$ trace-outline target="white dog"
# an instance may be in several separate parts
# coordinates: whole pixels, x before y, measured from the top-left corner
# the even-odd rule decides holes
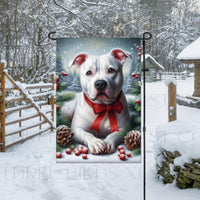
[[[72,124],[71,128],[74,134],[74,140],[89,147],[90,152],[94,154],[109,153],[114,153],[116,146],[123,142],[123,137],[119,137],[119,132],[122,131],[125,124],[130,123],[130,119],[125,96],[122,91],[123,79],[122,68],[127,58],[131,55],[120,49],[114,49],[108,54],[96,57],[82,53],[76,56],[72,64],[80,68],[80,81],[83,92],[79,94],[75,100],[67,103],[62,111],[70,119],[72,119]]]

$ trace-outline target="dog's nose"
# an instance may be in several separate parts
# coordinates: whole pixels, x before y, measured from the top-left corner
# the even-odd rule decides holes
[[[97,80],[95,83],[95,87],[96,89],[101,91],[105,89],[107,85],[107,82],[103,80]]]

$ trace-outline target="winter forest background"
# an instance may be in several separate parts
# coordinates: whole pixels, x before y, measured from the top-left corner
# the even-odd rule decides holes
[[[47,77],[50,71],[55,71],[56,65],[56,53],[55,42],[48,39],[48,33],[52,31],[56,31],[55,37],[141,37],[144,31],[150,31],[154,37],[147,45],[147,52],[151,54],[160,64],[164,66],[166,71],[182,71],[185,66],[179,63],[176,57],[184,47],[199,37],[200,27],[200,2],[196,0],[120,0],[116,1],[112,0],[40,0],[36,1],[28,0],[1,0],[0,7],[0,47],[0,58],[7,61],[8,70],[11,76],[18,80],[22,77],[25,81],[30,83],[37,82],[41,76]]]

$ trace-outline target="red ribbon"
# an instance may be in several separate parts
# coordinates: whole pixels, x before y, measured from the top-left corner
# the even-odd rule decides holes
[[[114,131],[119,131],[118,124],[115,112],[120,114],[123,109],[123,106],[121,102],[119,102],[119,100],[121,96],[121,91],[120,93],[116,99],[113,103],[108,105],[100,104],[96,104],[91,101],[86,95],[84,92],[84,97],[87,103],[92,107],[95,114],[95,115],[99,114],[98,115],[92,124],[90,128],[96,130],[99,134],[100,125],[106,114],[107,111],[108,113],[110,125],[110,129],[111,133],[116,132]]]

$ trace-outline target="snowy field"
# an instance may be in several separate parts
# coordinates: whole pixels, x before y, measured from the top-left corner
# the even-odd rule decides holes
[[[143,200],[143,189],[142,164],[134,163],[127,163],[85,164],[56,164],[55,151],[56,147],[55,138],[55,132],[49,132],[14,147],[8,149],[6,153],[0,153],[0,199],[5,200],[21,199],[36,200],[53,200],[57,199],[62,200],[66,199],[79,200],[105,200],[103,199],[113,200],[134,199]],[[167,88],[163,82],[157,82],[153,83],[147,83],[147,109],[146,113],[147,125],[146,139],[147,149],[146,155],[147,161],[147,168],[146,172],[147,176],[147,200],[167,200],[172,199],[191,200],[195,200],[199,199],[200,191],[196,189],[185,190],[181,190],[175,187],[174,184],[168,185],[164,185],[157,180],[155,168],[155,153],[154,149],[156,140],[156,131],[158,126],[167,123]],[[177,118],[186,124],[192,122],[196,128],[199,123],[200,109],[177,106]],[[177,90],[178,94],[191,95],[193,91],[193,77],[184,81],[177,81]]]

